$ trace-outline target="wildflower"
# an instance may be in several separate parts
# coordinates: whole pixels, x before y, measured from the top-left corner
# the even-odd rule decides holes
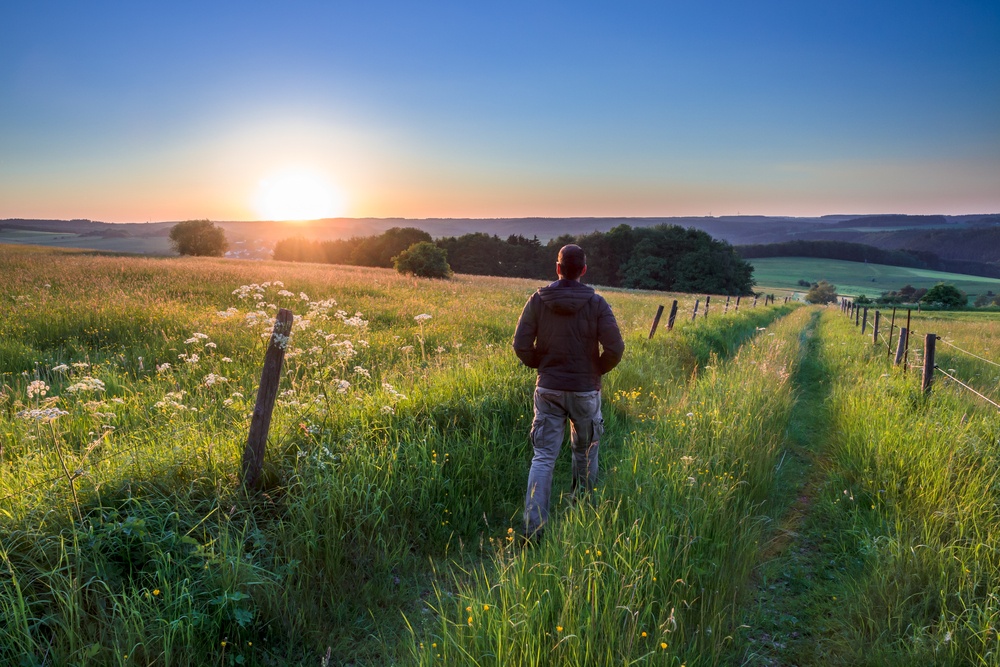
[[[645,638],[646,636],[647,638],[647,634],[644,630],[641,634],[641,637]]]
[[[210,373],[203,378],[204,386],[213,386],[214,384],[228,382],[228,378],[212,373]]]
[[[30,383],[27,388],[27,395],[29,399],[37,395],[39,397],[43,397],[47,394],[49,387],[44,381],[36,380]]]
[[[195,364],[199,362],[200,358],[198,354],[191,354],[185,358],[185,363]]]
[[[390,405],[386,405],[382,406],[381,411],[384,414],[391,415],[395,414],[394,408]]]
[[[446,351],[444,347],[443,346],[439,346],[436,348],[436,352],[439,354],[443,353]]]
[[[401,346],[400,351],[401,351],[405,354],[407,354],[413,351],[414,347],[414,346],[411,345]]]
[[[206,349],[213,349],[217,348],[217,344],[214,342],[209,342],[205,344]]]
[[[171,364],[166,362],[156,366],[157,373],[163,373],[171,369]]]
[[[690,412],[685,415],[688,417],[694,417],[694,413],[692,412]]]
[[[666,649],[668,646],[669,645],[665,642],[661,642],[660,646],[662,650],[663,649]]]
[[[490,607],[488,604],[484,604],[483,606],[483,610],[485,611],[489,611]]]
[[[227,357],[222,357],[221,361],[225,363],[231,363],[233,360],[231,358]]]
[[[27,420],[31,420],[48,423],[53,421],[60,416],[70,414],[67,412],[53,407],[51,408],[26,410],[17,413],[17,417]]]
[[[563,630],[563,626],[556,626],[556,629],[558,633],[561,633]]]
[[[346,393],[349,389],[351,385],[348,381],[339,379],[335,379],[334,381],[337,386],[337,393],[342,394]]]
[[[294,293],[288,290],[284,289],[280,290],[277,294],[278,296],[287,297],[295,297]]]
[[[362,376],[366,378],[370,379],[370,372],[366,369],[360,366],[354,366],[354,373]]]
[[[431,315],[424,313],[414,316],[414,320],[420,323],[427,320],[431,319]]]
[[[153,595],[155,596],[159,596],[161,592],[160,589],[154,589],[153,591]]]
[[[60,364],[52,368],[52,371],[57,372],[63,373],[68,371],[70,367],[65,364]]]
[[[105,389],[105,385],[101,380],[86,375],[81,381],[70,386],[65,389],[65,392],[69,393],[84,392],[88,391],[95,392],[103,392]]]
[[[304,301],[309,301],[309,297],[303,292],[299,292],[299,298]]]

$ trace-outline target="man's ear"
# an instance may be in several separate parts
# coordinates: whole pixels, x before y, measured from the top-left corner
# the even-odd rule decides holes
[[[587,271],[587,265],[585,265],[582,269],[582,270],[579,277],[581,277],[585,275]]]
[[[557,261],[556,266],[556,273],[559,278],[562,278],[562,271],[561,266]]]

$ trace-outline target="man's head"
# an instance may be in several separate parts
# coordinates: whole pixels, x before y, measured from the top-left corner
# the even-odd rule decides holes
[[[557,260],[557,274],[562,278],[573,280],[579,279],[586,271],[586,258],[583,249],[577,245],[573,244],[569,244],[562,247],[559,252]]]

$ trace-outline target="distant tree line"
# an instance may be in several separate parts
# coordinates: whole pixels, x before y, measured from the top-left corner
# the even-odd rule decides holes
[[[865,244],[839,241],[821,240],[797,240],[779,243],[736,246],[736,250],[743,259],[778,257],[808,257],[860,262],[868,262],[886,265],[960,273],[987,277],[1000,278],[1000,264],[994,263],[949,259],[944,259],[930,251],[906,249],[896,250],[888,250]]]
[[[556,254],[563,244],[578,243],[588,256],[587,282],[606,286],[656,290],[738,295],[753,294],[753,268],[727,243],[713,238],[704,231],[672,225],[634,228],[620,225],[607,232],[560,236],[544,244],[536,238],[512,235],[505,239],[480,232],[439,239],[433,243],[447,252],[447,262],[456,273],[554,280]],[[433,241],[427,232],[411,228],[393,228],[380,235],[331,241],[321,241],[298,238],[286,239],[275,244],[274,258],[278,260],[319,262],[368,266],[392,267],[394,258],[415,243]]]

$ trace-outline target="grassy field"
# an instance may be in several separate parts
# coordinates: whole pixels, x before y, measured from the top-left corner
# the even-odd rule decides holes
[[[940,282],[951,284],[970,295],[970,302],[978,295],[991,290],[995,293],[1000,293],[1000,279],[989,278],[900,267],[835,260],[808,258],[762,258],[749,260],[754,267],[754,276],[759,290],[766,291],[770,289],[797,290],[804,294],[805,289],[796,284],[800,280],[814,282],[824,279],[836,285],[840,294],[855,296],[862,294],[877,298],[882,292],[896,290],[908,284],[916,288],[929,288]]]
[[[94,256],[88,253],[0,247],[0,410],[0,663],[107,665],[457,665],[1000,664],[996,637],[1000,560],[996,559],[997,412],[953,383],[940,381],[928,398],[919,393],[914,372],[898,370],[834,308],[762,306],[689,320],[695,296],[604,290],[627,339],[626,359],[605,380],[601,482],[587,503],[569,503],[566,454],[557,470],[553,521],[541,546],[525,550],[516,542],[530,451],[532,372],[520,366],[509,347],[516,316],[538,282],[459,276],[447,281],[414,280],[386,270],[267,262]],[[268,333],[278,306],[297,313],[269,440],[263,493],[246,495],[237,475]],[[996,320],[936,313],[913,324],[983,358],[998,359]],[[1000,383],[988,361],[954,357],[943,367],[995,396]],[[676,328],[647,337],[655,307],[678,295],[682,303]]]
[[[56,233],[40,231],[12,229],[0,229],[0,244],[17,244],[34,245],[58,248],[86,249],[107,252],[138,253],[156,255],[173,255],[169,239],[165,236],[159,237],[112,237],[90,236],[72,233]]]

